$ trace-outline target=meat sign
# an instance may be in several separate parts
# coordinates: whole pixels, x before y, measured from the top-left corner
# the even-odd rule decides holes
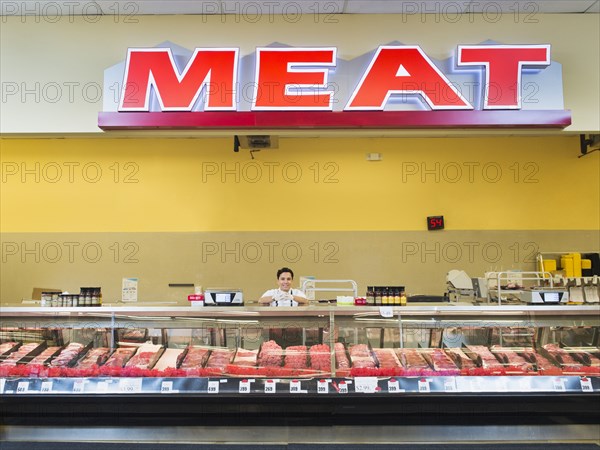
[[[523,81],[526,76],[537,76],[552,64],[550,45],[458,45],[449,63],[436,63],[417,45],[383,45],[362,59],[362,65],[338,59],[336,47],[258,47],[253,58],[241,58],[238,48],[197,48],[188,56],[176,55],[171,47],[128,49],[119,89],[116,108],[108,107],[99,117],[99,126],[105,129],[123,128],[166,127],[260,127],[260,112],[291,112],[286,116],[261,115],[268,120],[263,125],[278,128],[298,126],[331,127],[363,126],[368,128],[414,126],[468,126],[565,126],[570,124],[570,112],[562,110],[562,99],[531,102],[546,108],[523,108],[524,101],[531,100],[531,88],[542,96],[548,76],[535,78],[535,83]],[[537,111],[535,115],[499,115],[492,112],[516,112],[524,109]],[[371,119],[367,113],[396,112],[395,116],[387,115],[389,120]],[[414,113],[440,113],[433,120]],[[222,112],[238,112],[237,120],[231,115],[215,114]],[[194,116],[179,115],[167,117],[172,112],[187,113]],[[327,117],[322,114],[331,112],[342,115]],[[152,114],[144,116],[135,113]]]

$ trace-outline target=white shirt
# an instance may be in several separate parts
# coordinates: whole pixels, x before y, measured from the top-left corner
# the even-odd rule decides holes
[[[288,292],[283,291],[279,289],[270,289],[263,294],[261,298],[264,297],[273,297],[274,300],[271,302],[270,306],[298,306],[298,302],[294,301],[292,295],[299,297],[306,298],[305,293],[300,290],[296,289],[292,289]]]

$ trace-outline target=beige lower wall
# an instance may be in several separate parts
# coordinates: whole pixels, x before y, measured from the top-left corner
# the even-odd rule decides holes
[[[472,277],[483,276],[484,272],[510,269],[533,270],[537,251],[600,251],[600,237],[597,230],[573,231],[419,231],[275,232],[106,233],[1,233],[2,254],[0,294],[2,305],[14,304],[31,297],[32,287],[56,288],[78,293],[80,286],[101,286],[106,303],[120,299],[122,277],[139,277],[140,302],[177,301],[185,306],[189,288],[169,288],[168,283],[193,283],[208,287],[242,287],[246,299],[256,299],[267,289],[275,286],[275,271],[282,266],[289,266],[295,271],[297,282],[302,275],[311,275],[321,279],[352,279],[358,282],[360,293],[364,293],[367,284],[384,285],[405,285],[409,294],[442,294],[445,290],[445,276],[450,269],[463,269]],[[333,293],[320,298],[333,297]]]

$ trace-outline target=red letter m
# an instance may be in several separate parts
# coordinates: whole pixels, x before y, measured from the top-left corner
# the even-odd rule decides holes
[[[236,92],[238,53],[240,49],[230,48],[197,48],[181,74],[178,70],[170,48],[156,48],[134,49],[129,48],[125,68],[124,82],[118,111],[149,111],[150,88],[153,87],[161,107],[162,111],[191,111],[202,90],[206,88],[205,110],[236,110]]]

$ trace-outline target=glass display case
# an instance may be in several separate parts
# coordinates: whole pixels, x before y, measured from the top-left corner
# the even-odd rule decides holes
[[[596,377],[600,376],[600,308],[593,306],[449,306],[374,307],[230,308],[103,307],[99,308],[4,308],[0,331],[0,374],[3,394],[50,393],[139,393],[151,391],[166,392],[169,385],[176,392],[215,393],[208,387],[211,378],[231,379],[229,383],[219,383],[219,389],[254,392],[274,389],[276,393],[293,393],[296,389],[314,393],[324,392],[323,379],[327,380],[327,392],[339,392],[339,383],[333,379],[347,379],[342,390],[349,392],[388,391],[390,386],[404,392],[425,389],[414,384],[417,377],[425,377],[430,390],[439,388],[436,378],[447,377],[441,385],[444,393],[486,389],[501,392],[545,389],[554,391],[598,389]],[[242,388],[238,379],[249,378],[257,380]],[[72,381],[86,379],[82,392]],[[543,378],[561,376],[558,387],[556,379]],[[131,379],[138,385],[132,392]],[[168,385],[158,381],[169,378]]]

